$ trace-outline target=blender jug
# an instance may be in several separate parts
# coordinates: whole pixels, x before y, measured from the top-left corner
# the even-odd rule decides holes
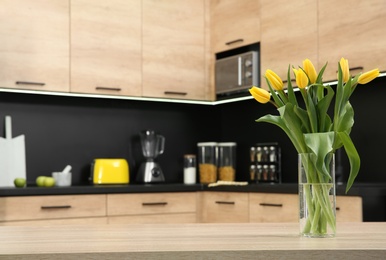
[[[164,136],[156,134],[155,131],[151,130],[147,130],[140,132],[140,136],[142,147],[143,156],[146,158],[154,159],[155,158],[159,155],[161,155],[164,151],[165,140]]]
[[[157,162],[155,162],[155,158],[160,155],[164,152],[165,142],[165,137],[156,133],[155,131],[151,130],[147,130],[139,132],[141,143],[143,156],[146,158],[146,161],[142,163],[139,169],[137,176],[137,182],[148,183],[163,182],[165,181],[163,173],[161,168]]]

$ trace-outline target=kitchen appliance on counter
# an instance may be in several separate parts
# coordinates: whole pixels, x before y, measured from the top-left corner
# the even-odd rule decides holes
[[[95,159],[92,163],[91,167],[91,171],[90,182],[94,184],[129,184],[129,167],[127,161],[124,159],[114,159],[112,158],[108,159],[102,158],[98,158],[100,159]]]
[[[223,58],[216,60],[215,67],[215,79],[216,95],[219,96],[223,95],[227,95],[239,92],[246,91],[253,86],[259,86],[259,61],[258,56],[259,56],[257,51],[250,51],[241,54]]]
[[[146,158],[146,161],[142,163],[140,167],[136,178],[137,182],[146,183],[151,183],[164,182],[165,180],[162,170],[159,164],[155,160],[159,155],[163,154],[165,145],[165,137],[156,133],[154,130],[144,130],[139,133],[140,137],[143,156]]]

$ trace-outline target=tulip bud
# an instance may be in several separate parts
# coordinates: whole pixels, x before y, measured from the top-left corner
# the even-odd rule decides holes
[[[267,69],[269,70],[266,70],[265,77],[267,78],[271,85],[273,89],[278,90],[283,90],[283,83],[281,79],[276,73],[271,70]]]
[[[253,86],[249,91],[254,98],[260,103],[264,104],[270,101],[271,94],[270,96],[270,94],[267,90]]]
[[[344,57],[342,57],[339,63],[342,71],[342,75],[343,81],[344,83],[348,81],[350,76],[349,69],[348,60],[343,58]]]
[[[368,83],[379,76],[380,72],[379,73],[379,69],[374,69],[372,70],[362,74],[358,77],[358,83],[361,84],[366,84]]]
[[[317,78],[317,74],[314,66],[310,60],[308,59],[307,59],[303,61],[303,68],[309,79],[311,84],[313,84],[315,83]]]
[[[306,88],[308,84],[308,78],[306,74],[302,69],[298,69],[296,72],[296,83],[299,88],[302,89]]]

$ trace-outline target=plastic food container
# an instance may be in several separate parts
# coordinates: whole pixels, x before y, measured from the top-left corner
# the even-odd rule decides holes
[[[217,143],[215,142],[203,142],[197,144],[198,150],[198,159],[199,177],[200,183],[204,184],[213,183],[217,181]]]
[[[235,181],[236,173],[236,143],[232,142],[228,142],[224,143],[218,143],[218,179],[224,181]]]

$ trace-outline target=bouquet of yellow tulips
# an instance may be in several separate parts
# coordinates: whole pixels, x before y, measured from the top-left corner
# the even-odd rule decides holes
[[[360,165],[360,157],[350,137],[350,133],[354,123],[354,111],[349,101],[350,97],[356,88],[358,84],[366,84],[379,76],[379,70],[375,69],[368,72],[359,74],[354,77],[351,76],[347,59],[342,58],[338,64],[338,82],[335,90],[329,85],[322,82],[323,74],[327,64],[317,73],[312,63],[309,59],[304,60],[302,67],[292,69],[299,90],[304,101],[304,107],[300,107],[291,82],[291,67],[288,68],[287,79],[287,91],[284,90],[283,81],[272,69],[265,72],[265,77],[270,91],[253,86],[250,90],[251,95],[260,103],[271,103],[276,107],[280,115],[266,115],[255,121],[260,122],[268,122],[278,126],[288,135],[300,156],[304,154],[302,163],[306,171],[307,182],[313,184],[326,182],[332,179],[327,165],[331,162],[331,156],[337,149],[344,147],[350,163],[350,172],[346,188],[346,192],[350,189],[359,171]],[[313,233],[322,234],[326,232],[326,225],[335,231],[335,213],[327,205],[329,200],[328,196],[329,191],[313,187],[312,191],[304,191],[308,204],[309,217],[304,227],[304,233]],[[335,95],[335,100],[332,118],[328,113]]]

